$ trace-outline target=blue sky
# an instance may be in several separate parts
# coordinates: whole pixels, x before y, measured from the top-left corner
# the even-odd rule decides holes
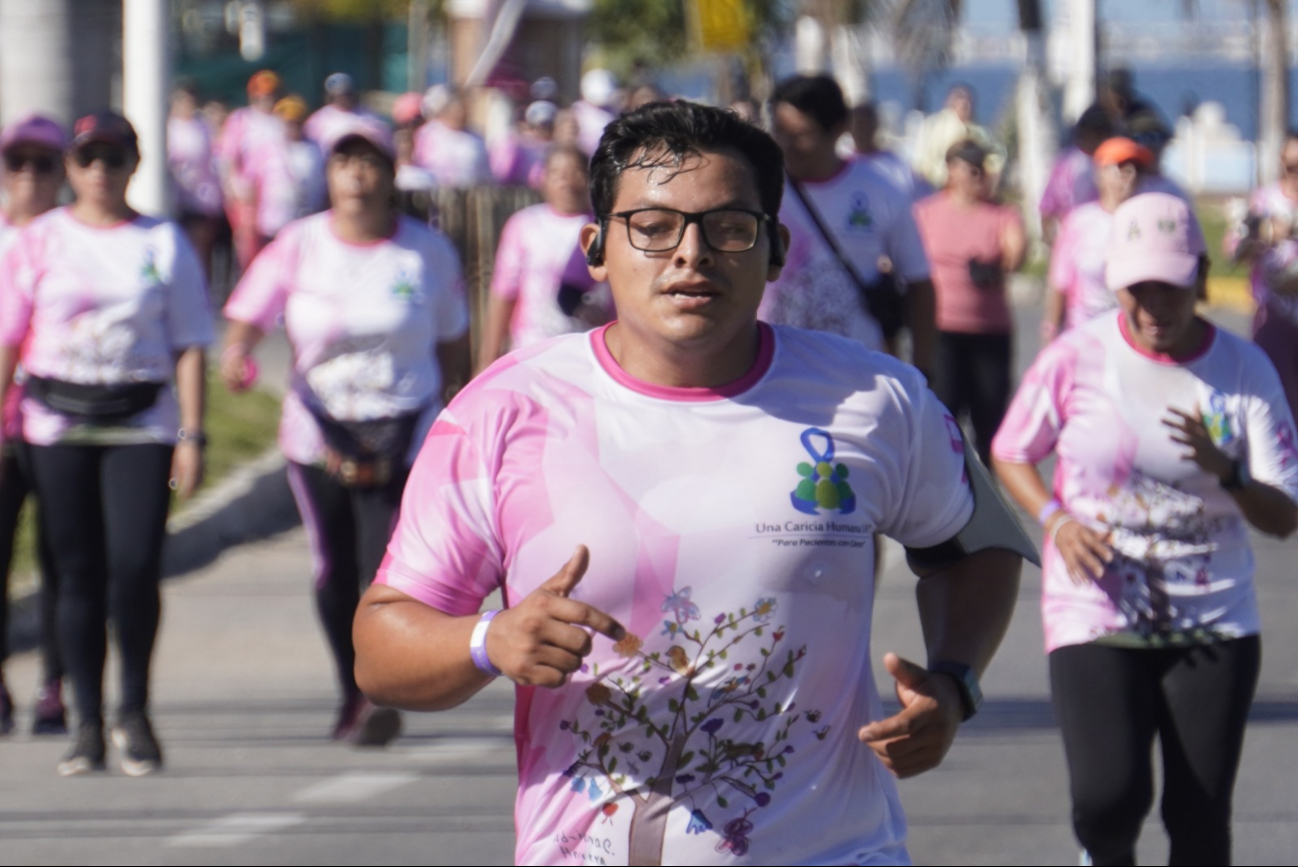
[[[1099,13],[1101,20],[1140,23],[1175,22],[1181,20],[1184,6],[1182,0],[1099,0]],[[966,24],[980,30],[1002,31],[1017,27],[1017,6],[1015,0],[964,0]],[[1249,0],[1197,0],[1198,17],[1205,20],[1235,19],[1249,14]],[[1058,0],[1045,0],[1047,21],[1051,19]],[[1290,0],[1291,16],[1298,3]]]

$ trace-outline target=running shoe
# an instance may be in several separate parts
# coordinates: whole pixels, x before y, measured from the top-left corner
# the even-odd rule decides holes
[[[124,713],[113,730],[113,741],[121,752],[121,768],[127,775],[138,777],[150,774],[160,769],[163,762],[161,749],[148,718],[143,711]]]
[[[105,769],[105,743],[101,724],[98,720],[81,722],[76,739],[72,747],[56,767],[60,776],[68,777]]]
[[[358,723],[359,717],[367,701],[359,692],[345,697],[339,709],[337,719],[330,738],[337,741],[350,741]]]
[[[357,694],[346,698],[339,710],[339,715],[332,734],[333,739],[361,746],[384,746],[398,735],[402,726],[401,714],[395,709],[375,705],[362,695]]]
[[[11,696],[7,688],[3,682],[0,682],[0,736],[9,734],[14,729],[14,704]]]
[[[61,679],[52,679],[44,684],[37,692],[32,730],[33,735],[62,734],[67,733],[66,710],[61,695]]]

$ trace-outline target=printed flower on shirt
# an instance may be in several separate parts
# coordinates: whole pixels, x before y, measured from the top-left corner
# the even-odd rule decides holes
[[[687,834],[716,833],[717,812],[748,804],[739,815],[726,820],[717,849],[743,856],[750,848],[754,814],[771,803],[793,750],[789,732],[802,720],[820,720],[820,710],[797,711],[794,702],[782,697],[807,649],[781,649],[787,629],[768,625],[779,608],[775,597],[759,597],[754,607],[716,615],[709,631],[687,628],[688,622],[702,618],[687,586],[668,595],[662,607],[681,619],[665,621],[664,633],[673,643],[664,650],[646,650],[642,638],[629,635],[615,645],[615,652],[632,663],[630,676],[622,666],[602,672],[592,664],[595,681],[586,687],[587,714],[559,722],[559,729],[579,739],[576,761],[566,770],[575,792],[607,791],[613,802],[630,801],[630,863],[660,863],[668,813],[679,803],[691,810]],[[733,658],[748,647],[756,650],[738,661]]]

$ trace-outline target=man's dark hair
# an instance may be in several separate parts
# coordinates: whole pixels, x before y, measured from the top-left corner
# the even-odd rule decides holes
[[[762,211],[775,220],[778,216],[784,185],[783,154],[768,133],[740,119],[734,112],[684,101],[650,103],[615,119],[605,130],[590,163],[590,184],[592,204],[598,217],[610,213],[616,196],[618,180],[624,171],[635,168],[678,167],[687,157],[707,151],[734,150],[744,157],[751,168]]]
[[[848,117],[848,108],[841,89],[837,82],[830,75],[798,75],[784,80],[775,89],[771,97],[771,106],[786,103],[814,120],[826,132],[842,124]]]

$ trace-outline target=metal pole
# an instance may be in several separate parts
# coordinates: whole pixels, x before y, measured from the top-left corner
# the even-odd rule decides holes
[[[141,162],[127,195],[133,208],[143,213],[162,216],[171,213],[166,157],[166,130],[169,81],[169,5],[167,0],[123,0],[123,111],[136,128],[140,140]]]
[[[1069,71],[1065,89],[1063,112],[1064,120],[1069,123],[1075,121],[1096,99],[1097,56],[1098,52],[1097,0],[1068,0]]]

